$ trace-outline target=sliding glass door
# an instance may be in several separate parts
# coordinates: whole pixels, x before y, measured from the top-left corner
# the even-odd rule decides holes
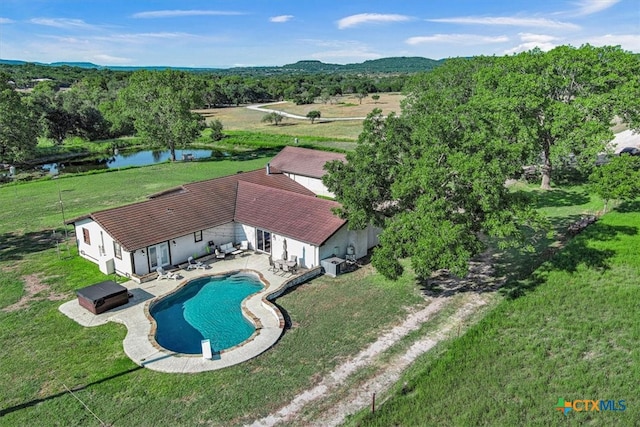
[[[257,246],[257,250],[268,253],[271,253],[271,233],[267,231],[256,229],[257,239],[256,237]]]

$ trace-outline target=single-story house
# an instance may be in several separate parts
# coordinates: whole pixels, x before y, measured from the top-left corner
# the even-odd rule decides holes
[[[286,246],[287,255],[297,255],[300,266],[310,268],[320,265],[320,260],[333,256],[343,257],[352,250],[357,258],[365,256],[368,249],[378,244],[378,230],[371,228],[356,231],[348,229],[346,221],[334,215],[331,209],[340,206],[337,202],[316,197],[316,193],[280,169],[283,164],[286,170],[296,169],[287,166],[296,155],[306,171],[313,170],[313,174],[318,175],[317,168],[312,170],[310,158],[322,163],[328,160],[314,150],[293,147],[294,151],[286,149],[273,159],[268,168],[214,179],[191,183],[156,194],[141,202],[96,212],[70,220],[75,229],[79,255],[98,264],[104,273],[115,273],[141,281],[158,268],[185,263],[190,256],[196,258],[209,254],[214,246],[248,241],[251,250],[271,254],[276,259],[280,258]],[[317,182],[305,181],[322,192]],[[278,158],[284,152],[286,162]]]

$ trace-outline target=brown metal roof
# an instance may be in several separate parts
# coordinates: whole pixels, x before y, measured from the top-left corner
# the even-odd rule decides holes
[[[339,207],[340,203],[298,193],[294,193],[275,188],[269,188],[247,182],[238,182],[235,221],[259,228],[301,241],[319,246],[323,243],[347,222],[335,216],[330,210],[335,207]]]
[[[266,175],[264,168],[256,171],[248,172],[184,185],[176,191],[163,192],[150,200],[93,213],[89,216],[103,227],[106,231],[128,251],[139,249],[201,230],[232,222],[236,211],[236,197],[238,182],[246,182],[255,184],[267,189],[273,189],[290,194],[298,194],[312,197],[314,193],[283,175],[276,174]]]
[[[279,171],[287,173],[291,173],[316,178],[320,178],[325,175],[324,164],[333,160],[338,160],[346,162],[346,155],[339,153],[322,151],[291,146],[287,146],[271,160],[270,165],[273,171]]]

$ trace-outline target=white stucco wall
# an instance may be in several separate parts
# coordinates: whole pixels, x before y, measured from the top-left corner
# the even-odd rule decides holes
[[[317,195],[334,198],[335,196],[333,193],[329,192],[320,179],[291,173],[285,173],[289,178],[297,182]]]
[[[281,259],[284,251],[284,242],[286,238],[287,254],[287,259],[290,259],[292,255],[297,256],[299,266],[307,268],[312,268],[318,265],[317,250],[313,245],[296,240],[291,238],[276,234],[272,234],[272,253],[273,259]]]
[[[235,226],[235,242],[238,243],[246,239],[249,243],[249,249],[255,250],[256,246],[256,235],[255,228],[244,224],[236,223]]]
[[[347,246],[352,245],[355,250],[355,254],[356,258],[361,258],[367,255],[368,250],[375,246],[379,243],[378,236],[380,229],[370,226],[363,230],[349,230],[346,223],[329,239],[320,248],[320,260],[330,257],[334,254],[341,258],[345,258],[347,251]]]
[[[120,275],[126,276],[131,274],[132,269],[130,253],[122,249],[121,252],[121,259],[116,257],[112,238],[99,224],[90,219],[85,219],[75,223],[76,240],[80,256],[97,264],[104,273],[110,273],[107,263],[112,261],[116,273]],[[90,244],[85,243],[83,229],[87,229],[89,233]]]

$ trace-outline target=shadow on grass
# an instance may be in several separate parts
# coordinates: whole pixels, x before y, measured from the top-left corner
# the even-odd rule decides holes
[[[26,254],[44,251],[54,248],[59,240],[59,235],[55,237],[52,230],[45,230],[19,235],[15,233],[5,233],[0,236],[0,259],[7,261],[23,259]]]
[[[17,405],[0,410],[0,418],[11,413],[40,404],[41,403],[61,397],[69,393],[67,390],[38,399],[36,399]],[[85,385],[75,387],[70,390],[73,392],[82,391],[94,385],[100,384],[111,380],[134,372],[144,368],[141,366],[137,366],[130,369],[93,382]]]
[[[589,227],[579,235],[568,241],[566,245],[550,246],[538,257],[538,261],[532,263],[518,271],[507,280],[501,291],[509,298],[514,299],[524,295],[534,289],[545,281],[549,273],[556,271],[562,271],[572,273],[578,271],[579,266],[583,265],[593,271],[602,272],[610,268],[609,260],[615,256],[616,251],[612,249],[601,249],[588,246],[590,242],[597,241],[601,242],[615,240],[619,234],[633,236],[638,234],[638,228],[634,226],[615,226],[598,222]]]
[[[625,213],[640,212],[640,200],[636,200],[634,201],[627,201],[623,202],[618,206],[614,209],[618,212]]]
[[[535,198],[535,209],[550,207],[559,207],[578,206],[586,204],[590,202],[590,199],[588,195],[585,191],[569,191],[562,189],[554,189],[546,192],[544,195],[540,195]]]

